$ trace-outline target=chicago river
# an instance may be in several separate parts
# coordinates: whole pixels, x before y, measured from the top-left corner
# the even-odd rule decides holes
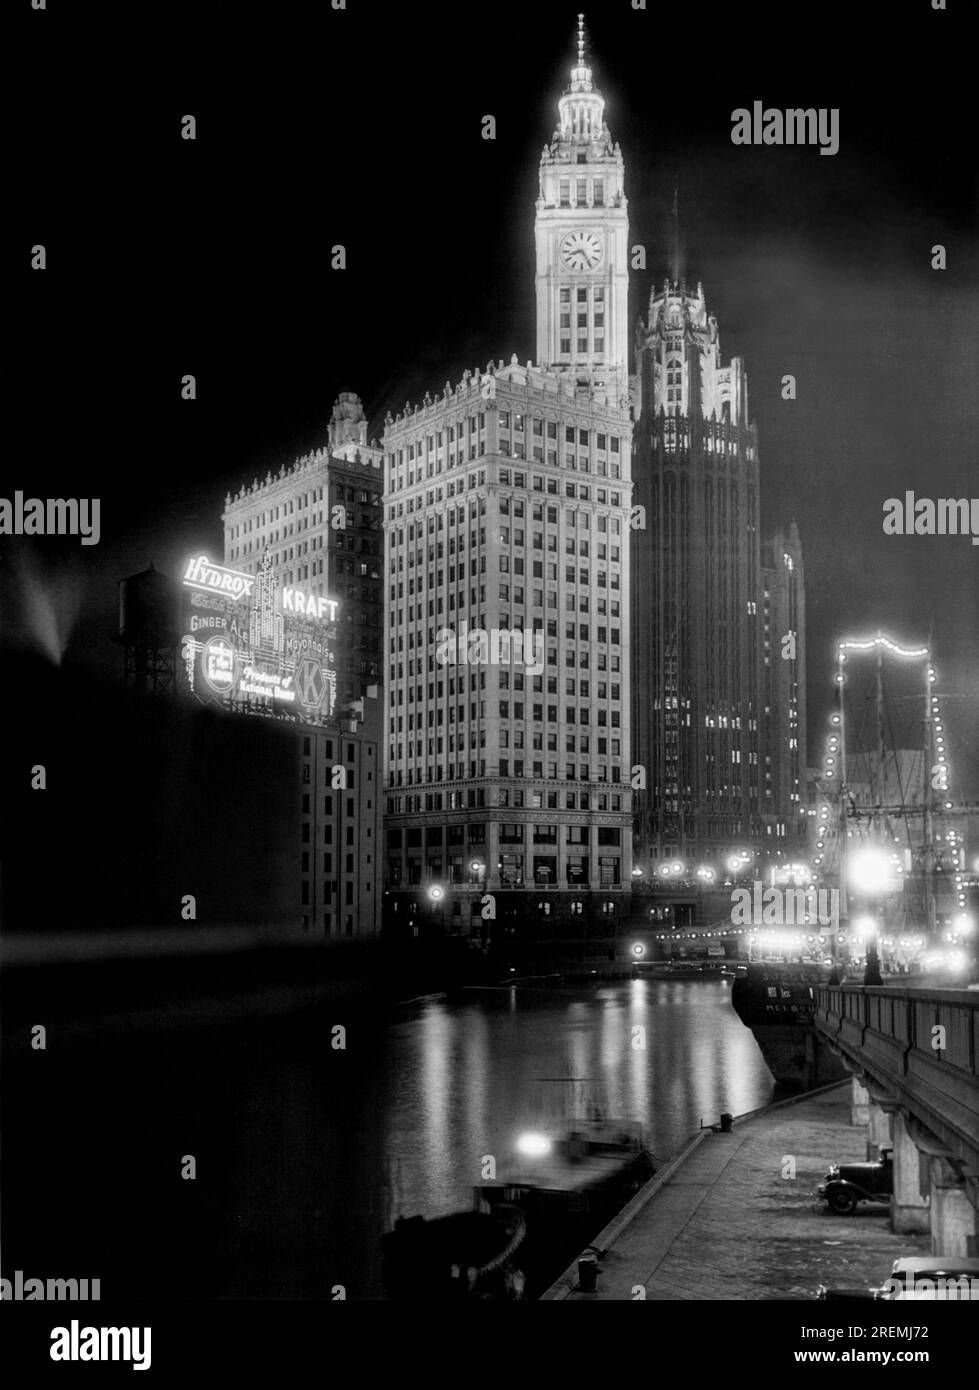
[[[469,1207],[487,1155],[505,1162],[521,1132],[561,1128],[579,1111],[597,1106],[609,1119],[639,1122],[659,1167],[701,1125],[763,1106],[772,1098],[773,1082],[751,1033],[733,1013],[726,981],[635,981],[569,987],[474,990],[379,1011],[333,1002],[297,1017],[284,997],[282,1016],[179,1031],[106,1026],[85,1044],[47,1052],[43,1076],[34,1065],[29,1086],[11,1085],[6,1120],[20,1140],[6,1154],[11,1190],[44,1190],[47,1206],[42,1238],[34,1211],[8,1209],[6,1239],[11,1266],[89,1272],[102,1279],[102,1297],[293,1298],[382,1298],[380,1239],[398,1215],[434,1216]],[[93,1135],[65,1162],[64,1133]],[[195,1158],[196,1180],[182,1180],[188,1154]]]

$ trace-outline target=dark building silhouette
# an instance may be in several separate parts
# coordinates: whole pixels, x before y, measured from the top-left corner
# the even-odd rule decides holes
[[[635,849],[637,864],[648,872],[667,859],[712,861],[765,840],[761,768],[762,729],[759,498],[759,465],[756,429],[749,419],[746,375],[741,358],[722,363],[717,319],[708,313],[703,288],[668,281],[651,293],[647,319],[636,332],[635,503],[645,509],[644,523],[633,531],[631,554],[633,605],[633,762],[642,768],[646,786],[636,792]]]
[[[4,930],[93,931],[141,926],[183,927],[182,899],[193,896],[199,926],[267,927],[282,933],[301,929],[299,864],[301,748],[290,725],[236,717],[167,692],[155,694],[94,679],[89,671],[62,668],[36,656],[6,657],[8,688],[30,689],[31,697],[15,713],[23,767],[7,780],[3,860],[2,911]],[[32,788],[31,768],[44,767],[44,789]],[[38,865],[49,866],[39,880]]]

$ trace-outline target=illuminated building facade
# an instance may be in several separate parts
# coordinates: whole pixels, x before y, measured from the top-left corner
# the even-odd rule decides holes
[[[226,499],[224,515],[224,563],[246,573],[258,575],[267,551],[273,572],[286,592],[334,600],[339,608],[333,641],[340,708],[347,707],[380,680],[382,531],[381,526],[381,451],[367,441],[367,425],[360,399],[352,393],[342,393],[334,405],[328,432],[328,445],[256,481]]]
[[[808,833],[806,706],[806,630],[804,562],[797,525],[793,522],[786,533],[779,530],[762,548],[763,681],[764,685],[762,807],[768,836],[776,841],[776,848],[795,856],[805,849]]]
[[[127,760],[140,767],[150,803],[162,800],[173,823],[186,826],[190,843],[165,850],[173,863],[191,863],[186,879],[195,883],[211,920],[234,926],[258,920],[283,931],[324,936],[375,936],[380,930],[380,890],[375,866],[380,846],[380,699],[377,686],[341,712],[331,676],[328,620],[337,616],[332,601],[317,599],[315,614],[294,611],[300,591],[280,586],[267,554],[256,576],[216,564],[201,556],[189,556],[178,583],[152,569],[121,582],[119,643],[124,648],[126,682],[134,698],[129,716],[138,730],[139,759],[133,752]],[[160,874],[142,870],[141,912],[152,913]],[[148,679],[148,672],[169,669],[167,682]],[[170,830],[156,840],[167,847],[174,837]]]
[[[386,664],[385,793],[387,925],[406,932],[435,931],[484,937],[501,933],[612,934],[625,913],[631,878],[629,561],[632,432],[627,375],[628,223],[621,154],[612,142],[579,35],[578,57],[559,107],[559,123],[542,156],[536,214],[537,364],[491,363],[387,420],[384,433],[386,569],[384,647]],[[478,635],[527,633],[521,660],[495,657]],[[486,893],[494,898],[495,923],[480,912]]]
[[[358,397],[344,392],[334,405],[326,446],[225,499],[223,566],[203,556],[190,557],[183,573],[177,687],[200,701],[234,713],[274,719],[291,729],[295,756],[281,762],[296,802],[299,833],[290,854],[292,909],[303,930],[320,936],[377,934],[380,924],[381,771],[379,666],[381,623],[380,451],[367,442],[367,423]]]
[[[746,373],[740,358],[722,362],[717,320],[708,310],[704,291],[674,280],[651,292],[646,323],[640,322],[636,342],[634,502],[644,509],[644,525],[632,534],[632,593],[644,595],[633,607],[633,762],[643,767],[646,787],[636,793],[635,851],[639,865],[651,873],[668,860],[718,862],[733,850],[764,847],[766,838],[763,770],[762,598],[759,523],[759,465],[756,429],[749,419]]]
[[[599,380],[607,389],[611,400],[621,402],[628,394],[628,355],[630,327],[628,317],[628,204],[624,187],[624,167],[620,146],[613,142],[604,115],[605,101],[593,84],[591,68],[585,63],[583,21],[579,16],[577,63],[572,67],[570,85],[558,102],[559,122],[541,156],[535,218],[537,362],[573,385]]]

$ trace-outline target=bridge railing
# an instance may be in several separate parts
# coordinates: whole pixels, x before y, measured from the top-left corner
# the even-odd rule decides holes
[[[853,1065],[859,1075],[873,1078],[885,1096],[889,1094],[900,1108],[915,1116],[973,1172],[979,1167],[979,991],[827,985],[816,985],[815,1026]]]
[[[874,1034],[899,1044],[902,1052],[917,1051],[926,1053],[931,1061],[975,1075],[979,1072],[979,991],[914,989],[844,985],[818,985],[816,989],[817,1012],[822,1030],[857,1042],[856,1034]]]

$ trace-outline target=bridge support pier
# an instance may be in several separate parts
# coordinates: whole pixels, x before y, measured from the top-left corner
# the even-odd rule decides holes
[[[893,1108],[893,1103],[885,1109],[886,1099],[874,1087],[863,1084],[856,1075],[852,1079],[851,1109],[850,1122],[852,1126],[867,1126],[866,1153],[868,1161],[879,1160],[881,1147],[893,1145],[890,1112]]]
[[[868,1125],[870,1117],[870,1096],[868,1091],[855,1075],[852,1079],[851,1108],[851,1115],[850,1120],[851,1126]]]
[[[899,1233],[917,1233],[928,1232],[930,1228],[930,1197],[922,1194],[921,1156],[902,1114],[895,1112],[892,1119],[893,1145],[893,1193],[890,1206],[890,1222],[892,1230]]]
[[[829,983],[817,986],[814,1031],[852,1072],[851,1124],[866,1124],[867,1155],[872,1160],[886,1140],[887,1111],[891,1119],[893,1156],[893,1190],[889,1222],[896,1234],[929,1233],[934,1253],[943,1257],[979,1256],[979,1091],[976,1086],[976,1041],[979,1024],[979,994],[975,990],[854,986]]]
[[[867,1143],[867,1159],[873,1161],[879,1160],[881,1148],[893,1145],[891,1115],[893,1110],[872,1099],[870,1103]]]
[[[979,1253],[979,1215],[968,1198],[963,1180],[955,1167],[944,1159],[933,1156],[930,1161],[931,1175],[931,1217],[932,1253],[936,1255],[973,1256]]]

